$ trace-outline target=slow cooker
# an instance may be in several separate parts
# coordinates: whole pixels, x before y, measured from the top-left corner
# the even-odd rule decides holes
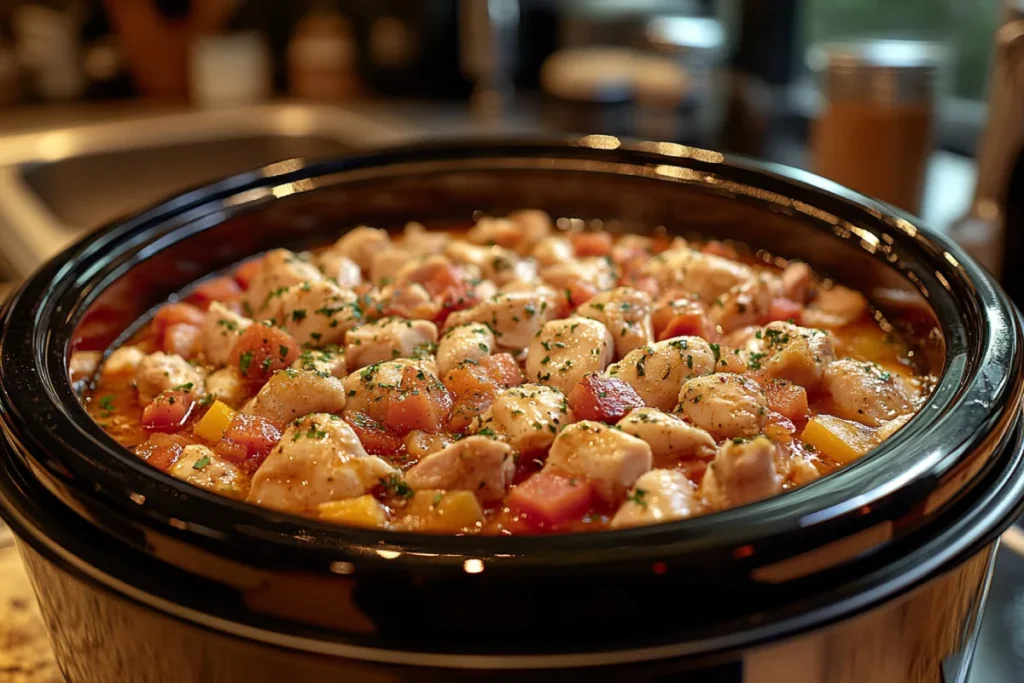
[[[550,681],[566,679],[748,683],[929,682],[962,680],[970,659],[999,535],[1024,509],[1024,460],[1021,443],[1021,329],[1010,302],[982,269],[956,246],[904,214],[804,172],[669,143],[632,142],[594,135],[560,142],[526,140],[414,145],[320,163],[287,160],[190,191],[91,233],[39,269],[4,306],[0,358],[0,514],[14,530],[65,677],[75,683],[202,681]],[[321,245],[351,225],[397,228],[412,219],[437,228],[463,223],[478,211],[497,214],[526,207],[543,209],[565,221],[600,220],[610,230],[703,235],[746,242],[766,259],[776,254],[803,259],[826,276],[865,293],[879,315],[908,325],[940,377],[930,400],[905,428],[860,461],[805,487],[757,503],[697,518],[628,530],[535,537],[430,536],[330,526],[213,496],[151,468],[120,447],[87,415],[67,368],[71,350],[109,349],[131,331],[130,324],[187,284],[270,248]]]

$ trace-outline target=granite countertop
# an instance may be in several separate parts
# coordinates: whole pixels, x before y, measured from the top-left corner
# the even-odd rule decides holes
[[[46,633],[44,623],[28,578],[24,571],[9,530],[0,523],[0,683],[63,683],[63,678],[54,659]]]

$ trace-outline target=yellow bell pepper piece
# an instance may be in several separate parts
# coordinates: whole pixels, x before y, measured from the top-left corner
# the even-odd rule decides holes
[[[193,429],[193,433],[206,441],[214,443],[220,440],[223,434],[236,414],[236,411],[221,401],[217,400],[210,407],[206,413],[196,424]]]
[[[813,446],[823,455],[840,464],[847,464],[863,455],[878,443],[874,430],[858,423],[827,415],[819,415],[810,419],[805,427],[801,437],[805,444]]]
[[[477,524],[486,520],[482,509],[473,492],[462,490],[456,491],[422,490],[416,492],[404,509],[404,515],[399,524],[402,528],[424,532],[453,533],[478,530]]]
[[[381,528],[387,525],[387,509],[371,495],[368,494],[355,498],[326,502],[317,506],[318,515],[320,519],[327,522],[352,526],[371,528]]]

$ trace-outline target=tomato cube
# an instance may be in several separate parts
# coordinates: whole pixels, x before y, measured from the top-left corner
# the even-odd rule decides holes
[[[549,528],[563,523],[577,520],[587,513],[593,499],[593,489],[590,483],[586,480],[545,471],[540,471],[513,489],[506,499],[510,512],[519,516],[519,520],[534,528]]]
[[[352,427],[367,453],[375,455],[402,455],[405,451],[405,442],[399,437],[388,433],[381,424],[361,412],[345,413],[343,419]]]
[[[599,292],[598,288],[594,285],[584,280],[574,278],[569,284],[567,294],[570,307],[573,310],[592,298]]]
[[[521,385],[525,379],[518,363],[509,353],[500,353],[483,358],[479,363],[480,367],[487,371],[491,378],[503,389]]]
[[[231,302],[238,298],[242,290],[235,278],[223,276],[211,279],[197,285],[187,297],[186,301],[206,310],[212,302]]]
[[[229,358],[229,364],[239,368],[242,375],[251,382],[263,383],[277,371],[288,367],[300,356],[300,348],[293,338],[285,331],[264,323],[257,323],[249,326],[239,337],[232,348]]]
[[[167,432],[173,432],[182,426],[188,418],[194,406],[194,399],[191,393],[180,390],[168,390],[160,394],[144,409],[142,417],[142,426],[150,431]]]
[[[248,289],[249,285],[261,268],[263,262],[261,257],[253,260],[248,261],[237,266],[232,276],[242,289]]]
[[[784,380],[772,380],[767,383],[766,390],[766,396],[769,408],[788,419],[797,421],[806,419],[808,415],[808,398],[805,388]]]
[[[282,430],[279,425],[263,417],[239,413],[233,416],[214,449],[223,458],[237,465],[249,474],[255,472],[280,440]]]
[[[397,391],[389,400],[384,426],[393,434],[403,435],[415,430],[435,434],[440,433],[446,427],[452,407],[452,398],[445,386],[434,378],[426,375],[423,371],[413,367],[407,367],[404,372]]]
[[[608,255],[611,251],[613,243],[612,234],[605,232],[577,232],[570,235],[570,239],[572,243],[577,257],[587,257],[604,256]]]
[[[166,471],[172,467],[180,456],[185,446],[193,444],[190,440],[181,436],[158,433],[153,433],[147,441],[139,445],[135,451],[136,455],[158,469]]]
[[[801,304],[786,298],[780,297],[772,300],[769,311],[766,318],[761,322],[784,321],[791,320],[796,324],[800,324],[803,308]]]
[[[590,374],[583,377],[581,381],[573,388],[568,397],[569,406],[577,420],[590,420],[611,423],[616,423],[634,409],[644,407],[644,401],[631,386],[620,379],[613,377],[604,377],[594,374]]]
[[[154,341],[157,346],[162,348],[167,329],[173,325],[186,324],[198,327],[202,324],[205,314],[201,309],[191,304],[178,302],[164,305],[155,313],[151,325],[151,329]]]

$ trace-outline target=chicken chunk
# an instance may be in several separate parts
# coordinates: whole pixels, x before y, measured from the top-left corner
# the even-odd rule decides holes
[[[346,398],[342,381],[332,376],[323,376],[319,373],[302,370],[294,370],[289,368],[275,373],[259,391],[256,396],[245,408],[243,412],[267,418],[279,422],[287,422],[311,413],[340,413],[345,407]]]
[[[210,305],[203,319],[201,327],[201,337],[204,355],[207,362],[215,366],[222,366],[227,363],[231,349],[242,333],[253,321],[234,312],[219,302],[214,301]]]
[[[823,372],[823,387],[831,397],[834,414],[842,418],[858,422],[870,427],[879,427],[888,420],[892,420],[912,411],[912,406],[901,384],[900,379],[877,364],[846,359],[842,359],[829,364]]]
[[[546,322],[530,343],[526,363],[526,376],[528,380],[556,388],[566,395],[586,374],[603,372],[613,358],[613,339],[611,333],[600,321],[573,317]]]
[[[507,389],[498,394],[490,408],[473,423],[470,430],[478,434],[495,437],[507,443],[517,452],[524,455],[541,453],[547,450],[560,430],[574,421],[564,394],[553,388],[534,384],[525,384],[521,386]]]
[[[495,337],[488,326],[481,323],[468,323],[457,327],[451,328],[442,336],[437,349],[437,361],[439,373],[444,376],[461,363],[467,360],[478,361],[492,354],[496,347]]]
[[[425,256],[442,253],[446,244],[450,241],[451,237],[447,232],[436,230],[428,230],[419,222],[408,222],[403,230],[401,242],[402,247],[417,257]]]
[[[706,431],[682,421],[675,416],[653,408],[640,408],[632,411],[616,425],[624,431],[647,442],[651,448],[655,464],[659,466],[669,466],[686,457],[709,459],[714,455],[716,446],[714,438]]]
[[[519,232],[520,239],[514,248],[521,253],[527,253],[538,243],[549,235],[552,229],[552,219],[545,211],[534,209],[524,209],[512,212],[508,215],[508,219],[514,223]]]
[[[484,217],[480,218],[466,234],[466,240],[478,245],[492,246],[496,245],[504,248],[515,249],[520,239],[520,229],[514,222],[506,218]]]
[[[425,355],[432,355],[438,335],[437,327],[431,322],[420,320],[405,320],[398,318],[386,318],[350,329],[345,336],[345,354],[348,370],[352,371],[387,360]]]
[[[807,328],[784,322],[772,322],[760,332],[760,351],[749,353],[750,363],[763,369],[769,376],[786,380],[809,389],[814,389],[820,383],[823,371],[835,358],[831,334],[821,330]]]
[[[360,267],[350,258],[337,251],[329,250],[318,255],[315,259],[315,263],[323,273],[326,278],[331,279],[341,287],[354,287],[362,283],[362,275]]]
[[[767,412],[767,404],[765,394],[756,382],[740,375],[725,373],[692,378],[684,383],[679,393],[679,402],[682,413],[692,424],[707,431],[717,439],[755,436],[761,432]]]
[[[682,472],[663,469],[655,469],[644,474],[637,479],[626,500],[619,508],[610,524],[611,528],[624,528],[654,524],[688,518],[699,512],[699,504],[696,487]]]
[[[831,288],[819,290],[816,297],[805,307],[802,317],[802,323],[813,327],[836,328],[854,322],[866,312],[868,303],[864,296],[857,291],[836,285]]]
[[[368,456],[355,432],[338,415],[318,414],[309,415],[288,425],[279,442],[253,476],[248,502],[290,513],[307,514],[314,512],[317,505],[330,501],[357,497],[365,494],[379,484],[380,480],[398,472],[378,456]]]
[[[387,285],[381,289],[377,298],[377,312],[387,311],[391,315],[409,319],[433,320],[441,310],[441,303],[433,298],[423,285],[412,282],[401,282]]]
[[[327,253],[333,252],[345,257],[357,264],[364,274],[370,274],[374,254],[381,252],[390,247],[390,237],[386,231],[365,226],[359,226],[342,235],[336,243],[329,249]]]
[[[578,315],[600,321],[611,331],[615,345],[615,358],[620,359],[630,352],[654,341],[651,318],[652,302],[650,295],[645,292],[627,287],[620,287],[610,291],[598,294],[579,307],[577,311]]]
[[[603,257],[587,257],[573,259],[569,261],[546,267],[541,271],[540,276],[545,283],[560,291],[567,289],[575,282],[584,282],[593,286],[600,291],[606,291],[614,287],[618,277],[618,272],[613,262]]]
[[[512,281],[530,282],[536,279],[536,262],[531,259],[523,259],[515,252],[499,246],[478,246],[462,240],[453,240],[446,246],[445,255],[457,264],[467,264],[479,268],[483,278],[488,279],[499,285]]]
[[[432,386],[441,381],[437,379],[437,365],[431,358],[422,359],[398,359],[371,365],[349,374],[342,382],[346,399],[345,414],[361,413],[378,422],[384,422],[389,404],[387,400],[399,386],[406,368],[411,367],[424,374],[426,383]]]
[[[664,290],[678,289],[694,294],[703,302],[710,303],[733,288],[754,279],[754,273],[748,266],[729,259],[711,254],[705,254],[684,246],[670,249],[651,258],[642,270],[643,274],[653,277]]]
[[[609,367],[608,374],[624,381],[635,389],[647,405],[666,411],[671,410],[676,406],[680,388],[686,379],[714,372],[716,358],[711,346],[704,340],[698,337],[680,337],[666,340],[634,350],[617,363]]]
[[[710,322],[724,333],[728,333],[739,328],[756,324],[759,320],[763,320],[771,309],[773,288],[777,284],[776,279],[763,275],[759,275],[731,288],[711,302],[708,309]]]
[[[312,372],[323,375],[329,375],[342,379],[347,376],[346,361],[344,351],[334,344],[318,349],[304,349],[298,358],[291,367],[296,370]]]
[[[323,279],[321,272],[310,262],[302,258],[297,254],[285,249],[276,249],[267,253],[263,258],[259,269],[250,283],[243,299],[251,312],[262,315],[275,297],[290,287],[304,283],[313,283]]]
[[[133,375],[136,374],[139,364],[145,359],[146,355],[142,350],[135,346],[128,345],[120,347],[111,352],[102,366],[101,373],[102,377],[107,378],[117,376]]]
[[[508,444],[482,436],[469,436],[423,458],[405,474],[405,482],[415,490],[471,490],[481,502],[485,503],[502,499],[511,483],[515,472],[515,463],[512,450]]]
[[[401,271],[409,262],[415,258],[414,254],[405,249],[392,246],[375,253],[372,257],[369,278],[374,285],[383,286],[395,281]]]
[[[558,236],[550,236],[542,239],[536,243],[530,253],[540,266],[544,268],[570,262],[574,258],[575,252],[572,244],[568,239]]]
[[[139,395],[139,401],[142,406],[148,404],[162,392],[166,390],[177,389],[198,395],[202,393],[203,377],[200,371],[179,355],[156,352],[144,357],[137,366],[135,382]]]
[[[776,447],[768,438],[761,436],[752,440],[734,439],[725,441],[719,448],[714,460],[708,467],[701,485],[701,494],[707,504],[713,508],[720,509],[747,504],[769,497],[781,491],[782,482],[775,467]]]
[[[587,478],[594,486],[596,492],[606,503],[618,503],[641,475],[649,471],[652,466],[652,450],[646,442],[602,423],[591,421],[581,421],[567,427],[554,439],[544,469],[552,468],[573,475]]]
[[[245,498],[248,492],[249,482],[244,473],[232,463],[219,457],[208,447],[200,445],[189,445],[182,450],[181,454],[169,471],[172,476],[193,485],[223,496],[240,500]]]
[[[245,380],[238,368],[234,366],[227,366],[212,373],[206,378],[205,385],[206,392],[214,398],[232,407],[237,407],[245,400],[248,390]]]
[[[495,335],[497,345],[502,349],[516,351],[527,348],[532,339],[545,323],[556,317],[558,313],[556,307],[549,299],[548,291],[544,288],[534,291],[500,293],[468,309],[455,312],[448,317],[446,327],[451,328],[471,322],[482,323],[489,326]]]
[[[797,261],[793,261],[786,266],[781,276],[781,294],[785,297],[798,303],[805,303],[813,292],[813,274],[810,267],[805,263]]]
[[[277,297],[277,302],[268,309],[276,323],[288,332],[299,344],[316,346],[341,343],[347,331],[362,322],[362,310],[357,297],[353,292],[327,281],[318,281],[288,288]]]

